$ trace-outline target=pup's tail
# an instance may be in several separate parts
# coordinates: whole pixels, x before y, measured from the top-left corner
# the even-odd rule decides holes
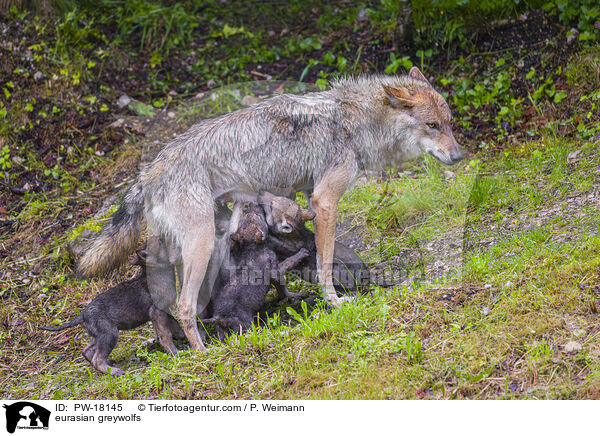
[[[54,327],[45,327],[39,326],[39,329],[43,330],[52,331],[58,331],[66,329],[73,327],[82,323],[82,315],[80,314],[79,316],[72,320],[64,324]]]
[[[202,319],[199,320],[204,324],[216,323],[220,323],[222,320],[223,319],[217,316],[213,316],[213,317]]]
[[[76,273],[79,278],[85,278],[106,273],[123,263],[127,257],[136,247],[140,232],[140,225],[143,215],[143,190],[140,184],[136,183],[127,192],[119,209],[113,214],[112,219],[90,243],[86,250],[78,260],[76,268]]]

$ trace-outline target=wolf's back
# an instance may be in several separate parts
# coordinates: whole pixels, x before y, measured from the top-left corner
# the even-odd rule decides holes
[[[77,262],[76,271],[78,278],[84,278],[104,274],[123,263],[127,257],[136,247],[140,231],[140,225],[143,214],[143,192],[140,184],[135,184],[127,192],[120,207],[113,215],[111,220],[91,242]]]

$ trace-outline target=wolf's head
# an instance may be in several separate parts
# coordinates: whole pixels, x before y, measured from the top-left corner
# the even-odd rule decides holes
[[[428,153],[443,163],[449,165],[456,163],[464,157],[461,150],[453,135],[451,128],[451,115],[448,105],[442,96],[436,92],[428,81],[418,68],[413,67],[408,74],[409,79],[414,79],[404,83],[400,82],[396,85],[383,84],[385,106],[389,106],[387,121],[393,123],[392,131],[397,132],[397,146],[402,147],[404,155],[415,156],[424,153]]]

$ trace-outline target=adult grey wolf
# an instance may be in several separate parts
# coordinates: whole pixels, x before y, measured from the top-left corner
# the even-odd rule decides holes
[[[152,162],[142,171],[126,194],[120,207],[80,259],[77,266],[78,276],[85,277],[107,271],[121,263],[135,248],[144,216],[152,234],[159,236],[169,249],[171,262],[181,271],[182,287],[176,314],[193,349],[200,351],[205,349],[196,322],[200,289],[214,247],[215,235],[215,200],[229,193],[235,201],[255,200],[257,193],[263,190],[286,196],[301,190],[312,191],[311,202],[315,217],[318,275],[326,300],[337,306],[343,301],[336,294],[332,279],[332,264],[338,201],[362,169],[383,169],[429,153],[445,164],[453,164],[463,157],[451,130],[451,116],[448,105],[417,68],[412,68],[408,75],[396,77],[376,76],[342,79],[333,83],[330,90],[300,96],[283,94],[219,117],[201,121],[166,145]],[[207,304],[210,296],[203,292],[200,306]]]
[[[138,250],[136,258],[131,263],[142,266],[142,274],[134,279],[121,283],[100,294],[91,301],[78,317],[62,325],[54,327],[39,327],[43,330],[58,331],[73,327],[80,324],[84,325],[92,340],[81,354],[99,371],[105,373],[109,372],[114,376],[124,375],[123,369],[108,365],[108,357],[118,342],[119,330],[130,330],[151,321],[161,344],[168,353],[176,355],[177,351],[173,342],[173,337],[180,339],[185,338],[184,333],[175,319],[170,315],[155,306],[149,293],[145,270],[146,262],[146,254],[144,250]]]

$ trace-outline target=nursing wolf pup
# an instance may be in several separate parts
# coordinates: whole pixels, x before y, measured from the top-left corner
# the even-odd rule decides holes
[[[210,317],[201,320],[205,323],[215,323],[218,338],[223,338],[226,332],[231,330],[238,332],[244,331],[249,328],[253,320],[263,305],[272,283],[278,283],[278,289],[286,288],[282,281],[286,272],[293,268],[310,253],[305,249],[300,248],[279,263],[276,254],[271,250],[266,242],[268,235],[268,229],[263,210],[255,205],[247,214],[242,217],[237,231],[231,235],[231,249],[230,262],[231,274],[223,268],[220,282],[216,287],[215,291],[206,311]]]
[[[146,254],[144,250],[139,250],[135,258],[131,263],[142,266],[142,274],[134,279],[121,283],[98,295],[86,307],[79,316],[67,323],[54,327],[39,327],[43,330],[58,331],[82,324],[93,339],[81,353],[93,366],[101,372],[119,376],[124,374],[122,369],[109,365],[108,357],[116,345],[119,335],[119,330],[130,330],[151,321],[161,344],[169,354],[176,354],[177,350],[173,342],[173,338],[184,339],[184,333],[174,318],[154,305],[147,288],[146,273]]]
[[[153,161],[143,169],[125,195],[119,209],[78,261],[77,270],[79,276],[86,277],[107,271],[120,264],[135,247],[140,231],[140,223],[145,218],[150,232],[160,237],[173,253],[180,254],[173,261],[181,272],[182,288],[176,314],[194,350],[205,350],[196,322],[199,293],[214,246],[215,236],[214,204],[216,199],[230,193],[234,201],[255,200],[257,192],[264,191],[286,196],[298,191],[312,191],[311,204],[315,214],[318,277],[326,300],[336,307],[344,301],[336,295],[332,277],[332,264],[338,201],[361,170],[397,166],[424,153],[430,154],[445,164],[453,164],[463,157],[451,130],[451,116],[448,105],[417,68],[412,68],[407,76],[391,77],[378,75],[343,79],[333,82],[330,90],[302,95],[282,94],[228,114],[199,122],[164,146]],[[200,305],[208,304],[210,295],[203,290]]]
[[[310,253],[293,269],[303,280],[318,284],[318,277],[316,277],[316,265],[317,251],[314,233],[305,226],[305,222],[314,219],[315,215],[312,211],[302,208],[295,202],[285,197],[275,196],[267,192],[259,194],[258,202],[264,210],[270,233],[267,244],[281,259],[292,255],[302,248],[306,249]],[[363,260],[351,249],[342,243],[336,241],[334,247],[334,253],[332,265],[332,275],[334,287],[341,292],[358,292],[371,282],[370,272]],[[287,290],[281,289],[275,284],[281,298],[288,296],[298,297],[300,295],[291,295]]]

